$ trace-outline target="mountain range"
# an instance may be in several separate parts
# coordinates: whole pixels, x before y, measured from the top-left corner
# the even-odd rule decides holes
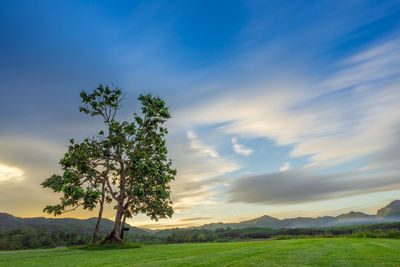
[[[207,229],[214,230],[220,228],[227,228],[227,227],[240,229],[245,228],[317,228],[335,226],[340,226],[360,224],[368,224],[386,222],[396,222],[400,221],[400,200],[395,200],[386,206],[378,210],[376,215],[370,215],[360,212],[356,212],[352,211],[348,213],[337,216],[326,216],[314,218],[304,217],[291,218],[282,220],[266,215],[255,219],[243,221],[238,223],[215,223],[207,224],[197,227],[191,227],[191,229]],[[17,229],[22,229],[30,227],[35,228],[47,228],[50,232],[60,230],[66,232],[73,232],[83,235],[92,234],[97,218],[82,219],[66,218],[46,218],[42,217],[30,218],[25,218],[15,217],[6,213],[0,213],[0,231],[5,231]],[[113,226],[113,221],[103,218],[100,229],[100,234],[106,234]],[[129,233],[144,235],[154,231],[146,229],[134,227],[127,225],[130,228]]]
[[[237,223],[215,223],[207,224],[195,228],[206,229],[215,229],[228,227],[237,229],[257,227],[262,228],[316,228],[336,226],[340,226],[362,224],[367,224],[387,222],[395,222],[400,221],[400,200],[393,200],[391,203],[377,211],[376,215],[370,215],[360,212],[351,211],[351,212],[337,216],[326,216],[314,218],[304,217],[290,218],[281,220],[270,216],[265,215],[258,218]]]

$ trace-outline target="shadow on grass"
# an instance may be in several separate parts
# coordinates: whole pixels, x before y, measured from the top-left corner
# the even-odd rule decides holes
[[[94,244],[90,244],[75,246],[67,247],[70,249],[76,249],[92,251],[99,250],[104,250],[123,249],[128,249],[139,248],[143,246],[141,244],[133,243],[125,243],[123,244],[106,244],[102,245]]]

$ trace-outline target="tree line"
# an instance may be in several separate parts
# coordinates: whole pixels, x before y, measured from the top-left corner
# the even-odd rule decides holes
[[[162,243],[211,242],[222,242],[257,239],[285,239],[296,238],[319,237],[337,237],[346,236],[350,237],[383,238],[393,238],[400,239],[400,223],[382,223],[380,224],[351,226],[320,228],[316,229],[306,228],[282,229],[260,228],[246,228],[242,229],[220,228],[215,230],[199,229],[168,229],[146,234],[128,234],[125,238],[126,241],[131,243],[158,244]],[[0,232],[0,250],[34,249],[39,248],[52,248],[58,246],[69,246],[86,244],[91,242],[91,235],[80,235],[73,232],[55,231],[51,232],[44,228],[27,228],[23,230],[13,230],[4,232]]]
[[[0,250],[17,250],[26,249],[49,248],[53,248],[57,246],[63,246],[80,245],[88,243],[90,240],[90,236],[86,235],[79,235],[73,232],[67,233],[63,231],[58,231],[50,232],[45,228],[41,228],[37,229],[33,228],[27,228],[25,229],[20,229],[0,232]]]
[[[337,227],[315,228],[299,228],[283,229],[261,228],[245,228],[241,229],[221,228],[215,230],[199,229],[177,229],[161,231],[155,234],[155,235],[161,243],[205,242],[222,242],[238,240],[255,239],[272,239],[318,237],[338,237],[342,236],[357,237],[384,238],[395,238],[400,239],[400,222],[394,223],[385,223],[366,225],[360,225]]]

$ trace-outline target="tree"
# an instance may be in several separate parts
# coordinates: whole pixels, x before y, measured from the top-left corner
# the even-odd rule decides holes
[[[58,215],[65,211],[70,206],[75,210],[78,206],[91,210],[99,203],[100,207],[98,223],[101,219],[101,214],[104,201],[108,202],[115,201],[116,216],[113,228],[102,242],[120,243],[122,240],[125,220],[139,213],[144,213],[154,220],[169,217],[173,214],[169,183],[173,180],[176,174],[176,170],[172,168],[172,162],[167,157],[167,152],[165,136],[168,132],[163,125],[171,116],[163,100],[157,97],[153,97],[149,94],[141,95],[138,99],[142,104],[141,114],[134,113],[132,122],[125,121],[119,122],[115,120],[116,115],[119,110],[122,92],[118,89],[112,89],[101,85],[91,93],[81,92],[81,96],[84,106],[79,108],[81,112],[102,118],[107,131],[100,131],[97,136],[78,144],[72,140],[68,151],[60,163],[64,171],[64,175],[54,175],[45,181],[42,185],[50,188],[57,192],[63,192],[61,199],[61,204],[46,207],[45,211]]]
[[[106,198],[105,178],[109,172],[99,162],[102,147],[97,140],[87,138],[81,143],[75,143],[74,139],[70,139],[70,144],[68,150],[60,161],[61,169],[64,171],[62,175],[53,175],[42,183],[42,187],[50,188],[55,192],[62,192],[63,196],[60,199],[61,204],[53,205],[49,205],[44,208],[44,211],[56,216],[66,212],[73,211],[80,207],[85,209],[92,210],[99,204],[100,206],[98,217],[92,240],[93,243],[96,242],[102,216],[103,208],[105,200],[112,202],[109,197]]]

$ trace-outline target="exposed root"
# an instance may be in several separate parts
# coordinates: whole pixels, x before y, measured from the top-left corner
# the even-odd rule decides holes
[[[100,244],[102,245],[107,243],[114,244],[122,244],[123,242],[123,241],[115,231],[112,231],[102,240]]]

